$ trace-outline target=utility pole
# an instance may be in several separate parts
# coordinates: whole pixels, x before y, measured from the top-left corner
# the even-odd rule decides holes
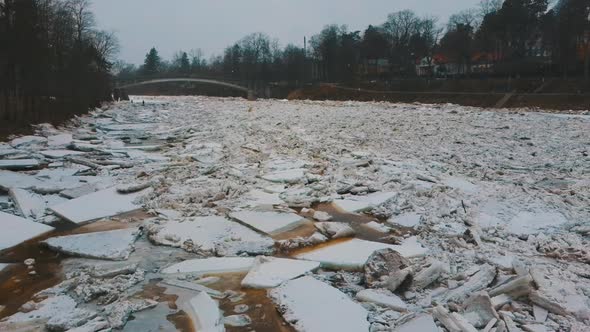
[[[304,36],[304,54],[303,73],[303,85],[305,85],[307,81],[307,41],[306,36]]]

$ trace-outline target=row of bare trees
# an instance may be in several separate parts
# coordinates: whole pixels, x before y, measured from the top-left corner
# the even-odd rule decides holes
[[[477,7],[466,9],[450,17],[449,21],[444,23],[431,16],[422,17],[409,10],[391,13],[383,23],[369,26],[363,31],[350,31],[347,26],[329,25],[310,39],[307,48],[290,44],[282,49],[277,41],[262,33],[251,34],[226,48],[223,54],[204,61],[201,52],[179,52],[170,63],[161,60],[154,48],[147,54],[145,63],[141,68],[123,67],[122,73],[126,75],[209,75],[229,77],[245,81],[281,81],[300,82],[312,79],[335,82],[343,82],[364,79],[410,77],[417,76],[416,64],[432,68],[429,75],[448,75],[471,76],[478,63],[483,70],[477,73],[481,76],[540,76],[563,75],[590,77],[590,3],[586,0],[558,0],[551,5],[545,0],[482,0]]]
[[[90,107],[110,98],[111,92],[111,60],[118,48],[117,42],[113,34],[98,30],[95,25],[95,21],[90,9],[89,0],[1,0],[0,5],[0,68],[0,91],[5,94],[46,97],[71,100],[75,100],[77,105],[84,105]]]

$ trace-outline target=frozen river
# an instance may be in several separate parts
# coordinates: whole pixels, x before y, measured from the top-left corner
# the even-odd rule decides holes
[[[590,116],[535,113],[524,110],[487,110],[451,105],[292,101],[197,97],[134,97],[134,102],[117,103],[75,119],[62,128],[39,124],[34,136],[17,137],[0,145],[0,329],[4,331],[105,331],[110,328],[127,331],[438,331],[437,324],[449,331],[522,331],[587,331],[590,327],[590,283],[588,241],[590,228]]]

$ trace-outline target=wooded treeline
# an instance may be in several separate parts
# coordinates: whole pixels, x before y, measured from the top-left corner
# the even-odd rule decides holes
[[[245,81],[318,81],[343,82],[367,79],[384,79],[416,77],[510,77],[533,76],[537,77],[564,76],[588,77],[590,68],[590,2],[586,0],[563,0],[549,4],[548,0],[482,0],[478,7],[464,10],[454,15],[445,24],[433,16],[421,17],[408,10],[390,14],[385,22],[367,27],[364,31],[351,31],[345,26],[329,25],[308,41],[307,48],[293,44],[282,48],[277,41],[262,33],[251,34],[225,49],[224,54],[205,61],[200,51],[178,52],[171,62],[163,61],[154,48],[147,54],[145,64],[138,68],[129,65],[119,64],[120,77],[197,75],[222,77]]]
[[[14,104],[21,97],[24,103],[32,103],[33,97],[42,100],[53,100],[63,106],[64,102],[68,105],[81,108],[75,112],[85,112],[89,107],[96,106],[103,101],[111,99],[111,58],[117,49],[117,42],[112,34],[96,29],[94,18],[90,10],[89,0],[0,0],[0,87],[0,95],[9,96]],[[63,110],[68,113],[72,110]]]

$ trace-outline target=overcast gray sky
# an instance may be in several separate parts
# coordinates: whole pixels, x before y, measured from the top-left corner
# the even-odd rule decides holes
[[[156,47],[164,58],[168,59],[178,50],[202,49],[208,59],[212,54],[221,54],[224,48],[252,32],[263,32],[274,38],[278,38],[282,46],[288,43],[303,45],[303,36],[309,37],[317,33],[327,24],[347,24],[351,30],[363,30],[370,24],[377,25],[383,23],[389,13],[409,8],[420,15],[432,15],[438,17],[444,24],[450,15],[466,8],[475,7],[480,0],[228,0],[94,0],[93,10],[99,25],[103,29],[116,32],[121,44],[120,58],[128,62],[141,64],[147,51],[152,47]]]

